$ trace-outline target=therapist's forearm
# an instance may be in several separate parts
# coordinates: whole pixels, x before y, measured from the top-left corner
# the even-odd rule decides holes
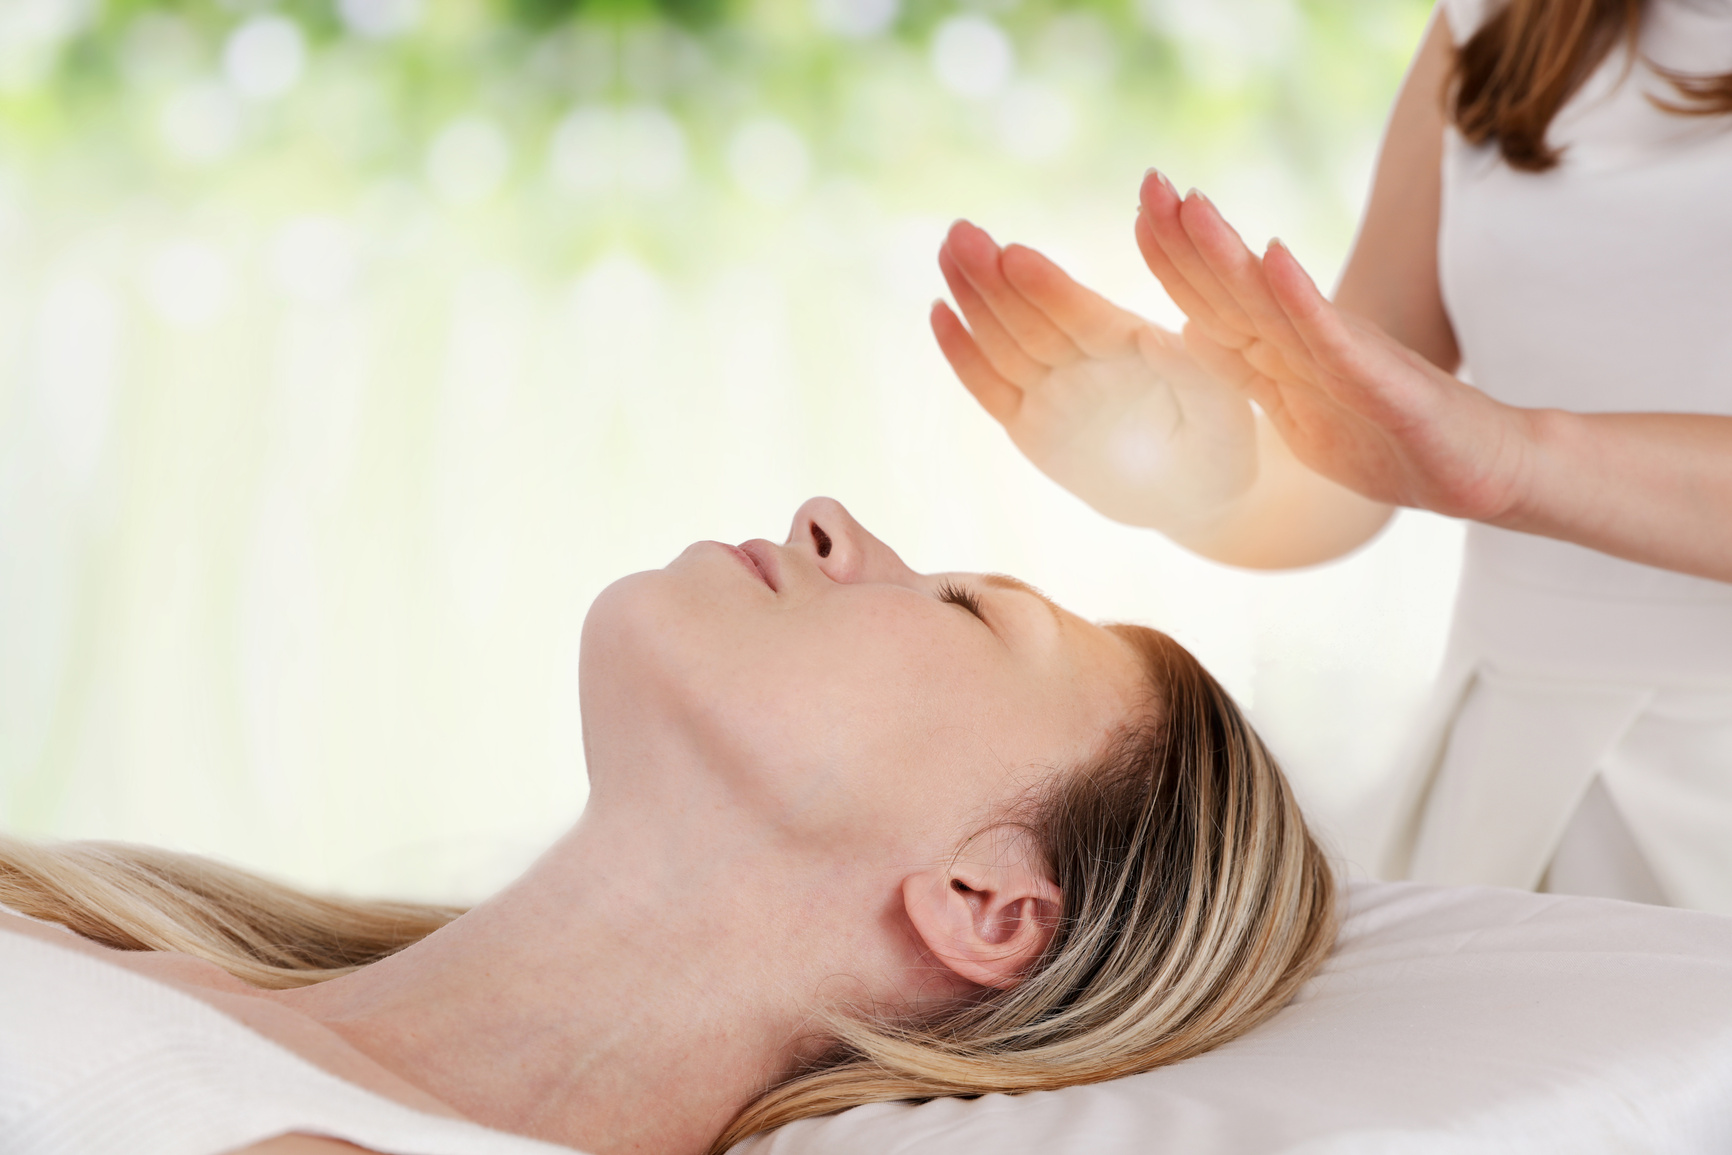
[[[1490,522],[1501,527],[1565,540],[1633,561],[1723,581],[1732,581],[1732,417],[1649,413],[1583,414],[1554,410],[1530,410],[1532,449],[1519,499],[1506,514]]]

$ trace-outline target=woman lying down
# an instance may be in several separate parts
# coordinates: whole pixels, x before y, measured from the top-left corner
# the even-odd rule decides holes
[[[1228,695],[1185,649],[1150,628],[1090,625],[1010,577],[915,573],[832,500],[802,505],[786,543],[694,544],[663,570],[626,576],[596,599],[582,633],[581,700],[591,793],[581,820],[516,882],[472,910],[314,898],[209,861],[126,845],[0,843],[0,982],[0,1125],[9,1152],[324,1152],[374,1150],[418,1155],[549,1150],[702,1154],[790,1121],[870,1102],[1056,1088],[1137,1073],[1204,1052],[1246,1031],[1275,1012],[1328,954],[1336,925],[1331,874],[1276,763]]]

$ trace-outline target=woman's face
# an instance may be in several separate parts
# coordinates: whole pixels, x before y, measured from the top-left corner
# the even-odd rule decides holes
[[[594,798],[636,787],[656,792],[654,778],[663,766],[700,764],[726,805],[742,805],[789,839],[815,839],[834,851],[855,844],[912,855],[946,846],[1028,787],[1095,754],[1146,700],[1143,679],[1131,649],[1116,636],[1057,607],[1012,579],[987,574],[917,574],[833,500],[818,498],[801,505],[786,542],[696,543],[664,569],[628,576],[598,597],[585,624],[582,666],[585,730]],[[687,783],[677,797],[696,800]]]

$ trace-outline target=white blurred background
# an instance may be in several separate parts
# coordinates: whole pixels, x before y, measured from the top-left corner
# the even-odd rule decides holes
[[[1130,239],[1137,181],[1149,163],[1207,192],[1256,242],[1278,232],[1324,281],[1344,259],[1388,103],[1426,15],[1418,0],[1145,0],[1141,2],[774,0],[701,10],[417,0],[0,1],[0,829],[35,837],[123,838],[212,853],[324,889],[473,900],[512,876],[582,810],[585,788],[575,679],[579,628],[593,595],[620,574],[664,564],[694,539],[781,538],[801,499],[831,494],[917,568],[1014,572],[1086,616],[1153,623],[1191,646],[1252,712],[1345,861],[1363,863],[1378,829],[1378,800],[1439,656],[1459,555],[1458,526],[1410,513],[1356,557],[1303,573],[1250,574],[1203,562],[1150,533],[1108,522],[1034,472],[950,375],[925,326],[941,234],[956,215],[1047,251],[1085,282],[1155,319],[1177,321]]]

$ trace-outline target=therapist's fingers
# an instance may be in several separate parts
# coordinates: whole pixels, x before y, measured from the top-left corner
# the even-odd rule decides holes
[[[1152,168],[1146,173],[1139,191],[1139,203],[1134,228],[1136,242],[1146,264],[1172,299],[1192,322],[1202,326],[1223,341],[1231,339],[1231,332],[1210,303],[1194,287],[1165,251],[1156,235],[1153,222],[1156,216],[1176,216],[1180,200],[1165,176]]]
[[[1135,225],[1136,242],[1150,270],[1157,278],[1168,295],[1185,315],[1188,321],[1210,333],[1219,343],[1231,343],[1243,338],[1221,320],[1211,305],[1198,293],[1172,263],[1156,239],[1146,214],[1139,212]]]
[[[1233,347],[1256,333],[1248,316],[1220,282],[1196,248],[1181,219],[1184,210],[1202,198],[1195,190],[1182,201],[1164,176],[1152,171],[1140,189],[1140,214],[1160,255],[1152,255],[1139,233],[1139,248],[1170,294],[1174,290],[1169,280],[1173,272],[1188,286],[1189,295],[1208,303],[1207,313],[1187,314],[1210,330],[1211,338]]]
[[[1279,349],[1270,342],[1257,340],[1238,352],[1253,369],[1288,387],[1315,387],[1321,374],[1316,365],[1307,357],[1297,360]]]
[[[1281,243],[1273,241],[1264,259],[1272,291],[1312,357],[1315,368],[1314,384],[1335,402],[1381,426],[1391,422],[1400,423],[1427,409],[1439,396],[1438,383],[1466,388],[1372,326],[1356,326],[1324,297],[1296,259]]]
[[[1041,252],[1014,243],[1004,248],[999,263],[1006,279],[1030,305],[1042,312],[1082,353],[1094,358],[1113,358],[1127,353],[1135,345],[1136,333],[1148,323],[1078,283]]]
[[[1352,372],[1359,346],[1338,310],[1321,293],[1295,257],[1278,241],[1272,241],[1264,256],[1263,265],[1272,298],[1288,319],[1296,336],[1308,353],[1326,373]]]
[[[1194,326],[1187,326],[1183,335],[1186,348],[1194,360],[1217,378],[1229,384],[1260,408],[1276,430],[1290,446],[1296,444],[1307,434],[1300,426],[1298,408],[1314,413],[1318,408],[1316,391],[1309,385],[1295,385],[1260,371],[1252,362],[1257,356],[1253,345],[1250,353],[1216,344]],[[1324,401],[1326,407],[1339,409],[1333,402]]]
[[[945,303],[938,301],[933,304],[930,315],[931,325],[941,350],[963,384],[990,415],[1002,424],[1009,423],[1020,409],[1023,391],[997,373],[961,321]]]
[[[1198,254],[1214,275],[1218,284],[1233,297],[1253,327],[1257,337],[1285,353],[1305,355],[1305,347],[1290,318],[1275,297],[1264,274],[1262,263],[1211,202],[1199,194],[1183,203],[1180,219]]]
[[[1145,175],[1139,190],[1139,202],[1134,229],[1136,241],[1147,265],[1173,300],[1190,319],[1223,337],[1227,336],[1224,324],[1210,303],[1194,287],[1168,255],[1156,235],[1153,222],[1157,216],[1177,216],[1179,198],[1166,177],[1151,167]]]
[[[940,270],[978,348],[999,376],[1022,388],[1031,387],[1050,373],[1049,367],[1032,358],[1004,326],[957,264],[948,248],[941,248],[939,254]]]
[[[1079,351],[1070,338],[1039,309],[1028,302],[1006,277],[1001,267],[1002,254],[1000,248],[985,231],[965,220],[957,220],[949,230],[943,248],[1002,326],[1027,356],[1049,367],[1068,364],[1079,357]]]
[[[1268,378],[1249,363],[1242,350],[1224,345],[1216,341],[1194,323],[1187,323],[1182,333],[1184,348],[1194,361],[1213,377],[1261,405],[1263,395],[1272,384]]]

